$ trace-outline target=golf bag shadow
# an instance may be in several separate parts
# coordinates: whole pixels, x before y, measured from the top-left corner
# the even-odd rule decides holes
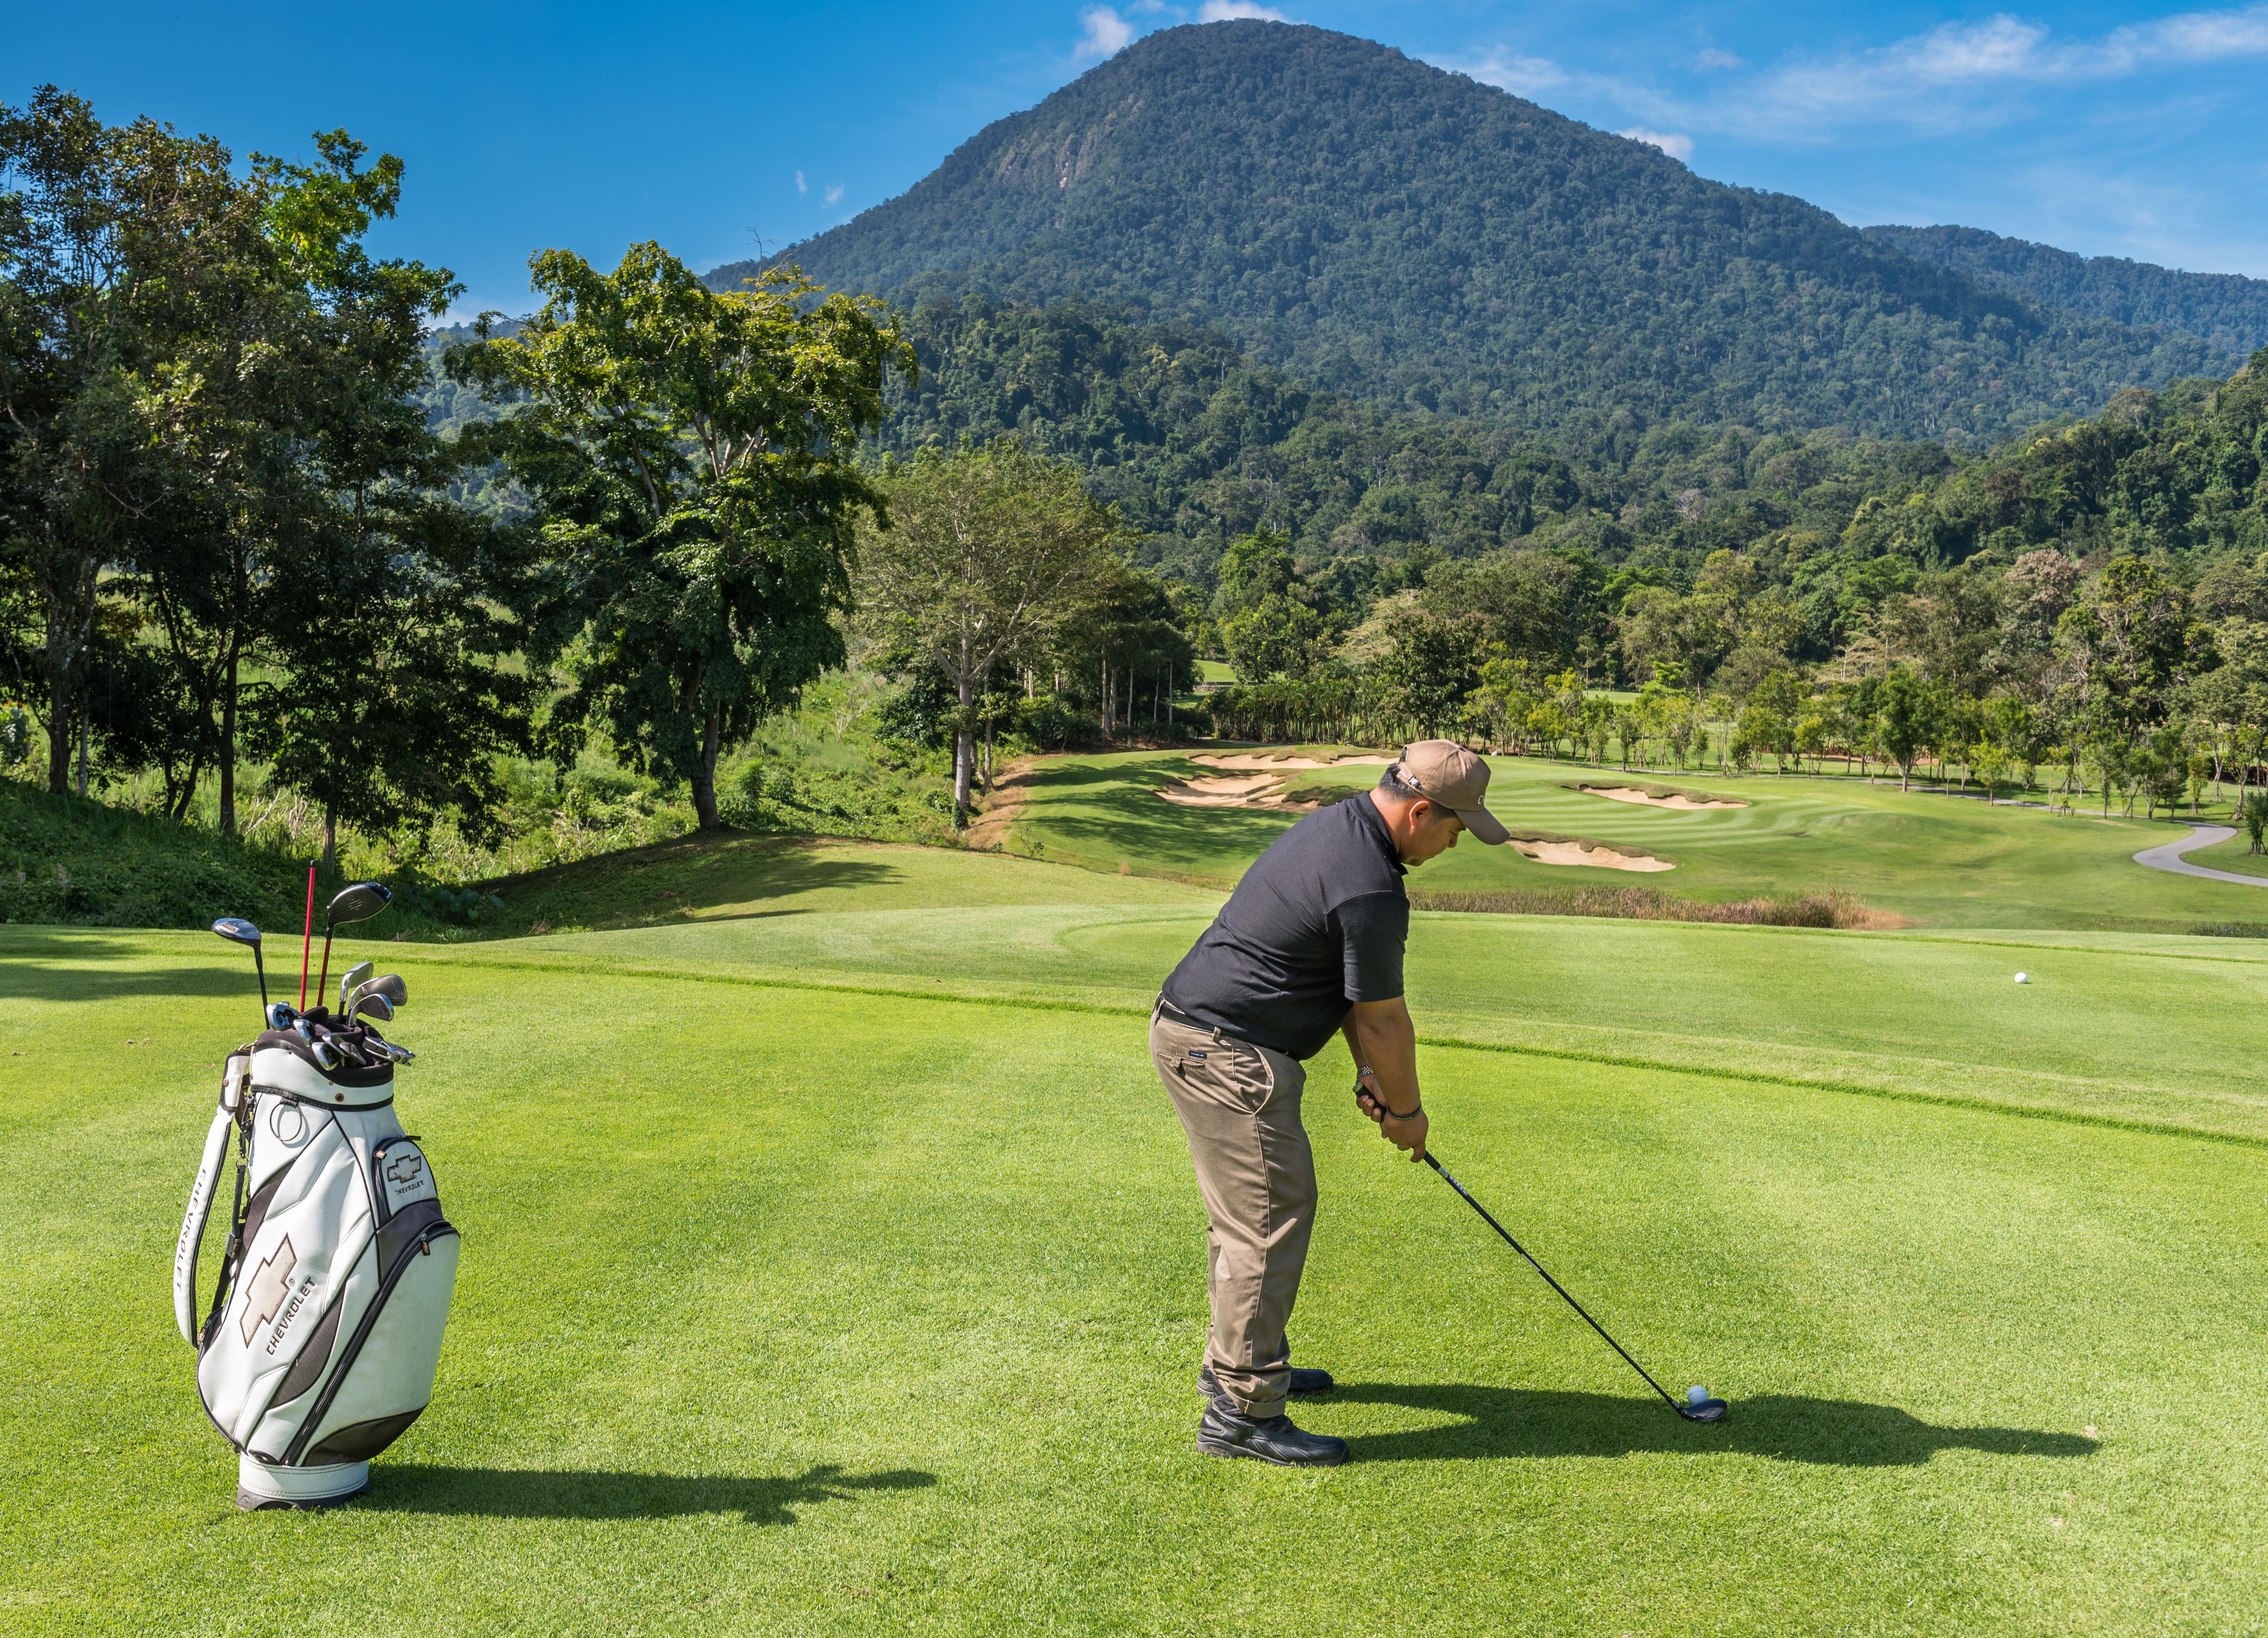
[[[178,1327],[198,1353],[197,1387],[209,1419],[239,1453],[238,1505],[245,1509],[330,1506],[368,1488],[368,1463],[410,1426],[430,1402],[459,1258],[459,1233],[444,1219],[429,1165],[394,1113],[394,1064],[325,1071],[297,1034],[271,1030],[231,1057],[177,1246],[173,1289]],[[196,1265],[232,1130],[239,1145],[232,1219],[211,1306],[201,1326],[195,1317]]]

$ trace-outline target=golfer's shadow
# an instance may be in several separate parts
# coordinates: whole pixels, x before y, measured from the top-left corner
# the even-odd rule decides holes
[[[1971,1450],[1999,1455],[2080,1457],[2097,1450],[2097,1440],[2071,1434],[2019,1428],[1939,1427],[1894,1406],[1786,1395],[1733,1398],[1727,1419],[1717,1424],[1689,1424],[1657,1398],[1572,1391],[1472,1386],[1354,1383],[1340,1385],[1327,1401],[1401,1406],[1429,1413],[1428,1426],[1405,1431],[1357,1435],[1349,1439],[1355,1459],[1369,1461],[1614,1457],[1654,1451],[1689,1454],[1731,1451],[1796,1462],[1864,1467],[1923,1465],[1941,1450]]]
[[[798,1522],[796,1509],[823,1502],[849,1500],[860,1491],[908,1491],[935,1486],[936,1475],[914,1469],[848,1475],[836,1465],[815,1465],[795,1476],[702,1476],[575,1470],[556,1471],[481,1468],[379,1462],[372,1469],[372,1489],[351,1506],[364,1510],[483,1517],[630,1519],[737,1512],[750,1524],[788,1525]]]

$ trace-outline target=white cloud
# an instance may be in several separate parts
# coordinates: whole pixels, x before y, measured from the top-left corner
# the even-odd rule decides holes
[[[823,201],[825,204],[831,207],[840,203],[844,195],[844,187],[838,183],[826,187],[823,195]]]
[[[1653,147],[1682,162],[1690,162],[1694,145],[1691,137],[1684,134],[1658,132],[1641,127],[1635,127],[1616,131],[1617,136]]]
[[[1877,117],[1940,130],[1994,119],[1999,113],[1999,101],[2034,89],[2122,78],[2150,70],[2268,56],[2268,3],[2236,10],[2194,12],[2120,27],[2095,39],[2058,40],[2048,26],[2004,13],[1977,23],[1948,23],[1880,48],[1834,58],[1794,62],[1772,71],[1742,93],[1731,122],[1760,130],[1785,122],[1830,124]]]
[[[795,184],[799,196],[806,195],[808,190],[804,173],[799,170],[794,173]]]
[[[1255,19],[1283,23],[1290,20],[1284,13],[1273,8],[1255,4],[1250,0],[1205,0],[1199,9],[1198,22],[1206,24],[1227,20]]]
[[[1086,30],[1073,54],[1074,60],[1108,58],[1124,48],[1133,37],[1133,28],[1109,6],[1096,6],[1080,13]]]
[[[1719,48],[1712,48],[1702,50],[1695,58],[1693,65],[1697,70],[1726,69],[1736,68],[1743,65],[1743,59],[1734,54]]]
[[[1511,53],[1498,46],[1480,57],[1462,60],[1435,59],[1435,65],[1523,97],[1568,83],[1570,76],[1556,63],[1548,59]]]

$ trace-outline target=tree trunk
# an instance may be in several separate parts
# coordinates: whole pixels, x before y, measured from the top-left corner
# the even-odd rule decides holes
[[[238,698],[238,663],[236,655],[232,652],[225,675],[219,758],[219,801],[218,825],[221,835],[233,837],[237,831],[235,740]]]
[[[975,744],[969,721],[974,702],[973,677],[964,665],[958,690],[960,714],[955,728],[954,754],[954,823],[957,829],[967,827],[970,808]]]
[[[59,795],[68,793],[74,721],[68,683],[65,675],[58,674],[51,682],[48,721],[49,762],[48,787],[49,793]]]
[[[82,800],[87,796],[89,750],[89,712],[88,704],[83,693],[77,717],[77,793]]]
[[[720,718],[713,712],[705,719],[699,765],[691,783],[698,828],[705,832],[722,829],[715,791],[715,775],[719,747]]]
[[[995,721],[989,717],[986,722],[983,751],[983,794],[989,799],[993,790],[995,734]]]
[[[335,806],[327,806],[324,812],[324,838],[321,861],[326,867],[335,868],[337,861],[336,848],[337,811]]]

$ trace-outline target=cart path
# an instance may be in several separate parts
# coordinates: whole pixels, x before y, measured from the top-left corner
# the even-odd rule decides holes
[[[2181,874],[2260,887],[2268,887],[2268,877],[2257,877],[2186,863],[2182,855],[2189,851],[2228,840],[2237,833],[2234,828],[2217,825],[2197,825],[2187,837],[2135,853],[2134,861],[2148,867]]]

